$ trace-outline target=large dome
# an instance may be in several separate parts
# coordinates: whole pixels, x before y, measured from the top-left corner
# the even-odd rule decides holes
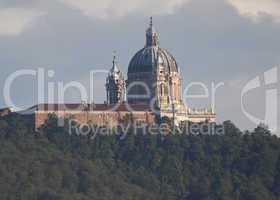
[[[150,25],[146,31],[146,43],[145,47],[140,50],[134,55],[129,64],[126,85],[127,83],[127,101],[130,103],[143,103],[148,104],[155,103],[159,107],[163,108],[163,105],[169,106],[172,102],[174,103],[181,104],[182,101],[181,96],[181,79],[177,63],[174,57],[165,49],[159,47],[158,39],[158,35],[154,27],[153,28],[152,17],[151,19]]]
[[[163,66],[165,70],[166,73],[174,72],[178,72],[178,67],[175,58],[166,50],[158,46],[158,35],[154,27],[153,28],[152,17],[149,28],[146,31],[146,43],[145,47],[137,52],[131,60],[128,69],[128,74],[132,73],[147,72],[152,72],[156,70],[159,65]]]
[[[178,67],[175,59],[167,50],[160,48],[157,46],[146,46],[146,47],[137,52],[131,60],[128,69],[128,73],[150,72],[154,71],[158,65],[159,64],[160,64],[165,67],[166,72],[170,73],[171,72],[178,72]]]

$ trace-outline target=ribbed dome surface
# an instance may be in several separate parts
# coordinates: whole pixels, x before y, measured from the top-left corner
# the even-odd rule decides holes
[[[146,47],[137,52],[131,60],[128,69],[128,73],[150,72],[154,71],[158,65],[158,64],[162,64],[164,67],[167,73],[174,72],[178,72],[178,69],[177,64],[175,59],[167,50],[160,48],[157,46],[146,46]]]

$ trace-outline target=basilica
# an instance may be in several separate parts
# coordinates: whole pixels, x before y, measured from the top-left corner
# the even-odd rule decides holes
[[[80,123],[94,123],[98,125],[109,125],[113,127],[118,125],[125,117],[130,116],[136,121],[140,123],[146,123],[150,124],[155,122],[156,118],[167,117],[171,119],[175,125],[179,125],[184,122],[202,122],[207,121],[214,122],[216,117],[214,112],[211,108],[205,109],[192,109],[187,106],[183,100],[182,91],[182,79],[178,64],[172,54],[165,49],[159,46],[158,38],[158,34],[155,29],[151,18],[149,26],[146,31],[146,39],[144,47],[137,52],[130,61],[127,72],[127,81],[119,67],[115,56],[105,84],[107,101],[102,104],[89,104],[85,103],[79,104],[41,104],[34,107],[35,111],[35,119],[36,127],[40,127],[47,119],[50,113],[54,113],[60,117],[67,118],[73,118]]]

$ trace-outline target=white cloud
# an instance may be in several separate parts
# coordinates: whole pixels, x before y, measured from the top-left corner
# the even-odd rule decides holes
[[[241,15],[251,17],[254,21],[258,21],[262,16],[267,15],[272,17],[278,22],[280,22],[280,1],[278,0],[229,0],[227,1],[235,7],[236,7],[238,11]]]
[[[0,35],[17,35],[21,33],[26,27],[32,23],[34,19],[44,14],[45,13],[35,10],[31,9],[17,8],[6,8],[4,9],[0,9]]]
[[[178,8],[191,0],[101,0],[103,1],[97,0],[59,0],[68,5],[78,9],[82,11],[85,15],[105,19],[117,17],[123,17],[129,14],[134,13],[139,13],[147,15],[171,14]]]

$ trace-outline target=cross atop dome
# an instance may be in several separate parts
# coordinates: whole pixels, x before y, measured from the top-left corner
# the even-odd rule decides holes
[[[153,19],[154,18],[150,17],[150,22],[149,27],[146,32],[146,46],[158,46],[158,35],[153,25]]]

